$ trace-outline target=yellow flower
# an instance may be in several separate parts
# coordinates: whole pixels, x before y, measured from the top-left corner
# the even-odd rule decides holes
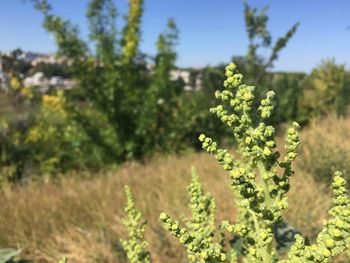
[[[17,77],[12,77],[10,80],[10,86],[13,90],[17,90],[21,88],[22,84],[21,86],[21,83]]]

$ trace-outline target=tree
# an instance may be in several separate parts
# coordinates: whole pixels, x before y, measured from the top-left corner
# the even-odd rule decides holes
[[[272,68],[274,63],[278,58],[279,54],[286,46],[289,41],[297,31],[299,23],[294,24],[287,32],[284,36],[280,37],[273,43],[271,33],[267,30],[268,17],[267,13],[268,7],[265,7],[260,10],[256,7],[252,7],[244,0],[244,15],[248,39],[249,42],[248,47],[248,52],[245,61],[245,69],[246,73],[254,77],[253,83],[260,84],[261,81],[268,69]],[[267,59],[258,54],[259,48],[266,48],[270,50],[270,54]]]
[[[116,8],[112,0],[90,0],[87,11],[90,32],[89,41],[93,43],[94,48],[90,49],[92,45],[80,37],[78,29],[68,21],[52,14],[52,8],[46,0],[33,0],[35,7],[44,14],[44,27],[54,35],[58,48],[58,55],[65,57],[66,61],[70,61],[72,77],[78,81],[79,88],[68,93],[67,106],[74,117],[99,147],[103,148],[108,158],[118,162],[133,158],[139,158],[156,150],[163,151],[175,148],[166,146],[168,144],[176,145],[176,137],[185,136],[179,120],[181,104],[180,96],[183,90],[183,83],[179,80],[171,80],[170,71],[175,68],[176,55],[175,48],[178,38],[178,30],[174,21],[170,18],[166,31],[160,35],[156,45],[158,50],[155,60],[155,68],[153,72],[147,68],[145,55],[140,52],[139,47],[141,32],[141,23],[143,11],[143,0],[129,0],[129,9],[124,28],[119,32],[116,27]],[[99,121],[104,120],[105,124],[96,126],[96,116],[104,116]]]
[[[144,139],[145,152],[151,148],[158,150],[162,148],[169,151],[174,148],[175,137],[182,137],[184,134],[182,129],[184,125],[179,122],[180,100],[182,94],[184,90],[183,82],[179,79],[172,79],[170,71],[175,69],[176,53],[175,48],[178,41],[178,29],[173,19],[168,19],[167,28],[163,33],[159,35],[157,42],[157,54],[155,58],[155,66],[150,86],[145,93],[145,98],[142,111],[139,116],[139,133]],[[151,135],[157,134],[156,137]]]
[[[44,28],[54,35],[58,49],[58,55],[64,57],[71,62],[72,75],[79,83],[79,91],[74,91],[72,95],[76,100],[69,100],[67,104],[74,117],[99,146],[103,148],[106,154],[116,161],[139,155],[136,145],[137,137],[135,133],[137,126],[137,115],[139,111],[138,105],[142,103],[142,84],[147,77],[145,65],[140,62],[139,55],[140,25],[141,21],[143,0],[129,0],[129,11],[122,34],[117,34],[116,23],[116,8],[112,0],[90,0],[87,10],[87,15],[90,30],[89,39],[94,45],[94,50],[89,49],[91,45],[80,37],[78,28],[65,19],[52,14],[52,8],[46,0],[33,0],[35,7],[44,14]],[[105,134],[104,131],[94,125],[93,111],[98,111],[105,117],[109,130],[114,134]],[[84,111],[80,110],[82,103],[88,110]],[[109,137],[115,138],[111,143]]]

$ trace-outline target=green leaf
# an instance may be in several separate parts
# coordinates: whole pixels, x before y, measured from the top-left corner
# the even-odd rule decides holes
[[[0,249],[0,263],[6,263],[13,259],[15,257],[21,254],[22,252],[22,250],[20,249],[16,249],[6,248],[4,249]]]

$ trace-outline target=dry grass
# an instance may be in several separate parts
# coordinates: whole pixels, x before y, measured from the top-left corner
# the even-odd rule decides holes
[[[314,121],[311,124],[302,134],[302,138],[303,144],[301,150],[303,157],[303,162],[301,162],[301,168],[311,174],[317,181],[321,181],[330,184],[335,171],[339,170],[343,172],[345,177],[350,181],[350,142],[349,138],[350,130],[350,118],[343,118],[339,119],[334,116],[329,116],[329,117]]]
[[[135,164],[128,164],[117,171],[100,174],[87,179],[64,177],[56,181],[30,183],[24,186],[12,188],[4,188],[0,193],[0,247],[15,247],[26,248],[26,257],[36,262],[56,262],[60,255],[67,255],[74,262],[125,262],[125,257],[120,246],[119,239],[125,237],[125,230],[120,220],[124,215],[123,209],[125,202],[123,187],[127,184],[131,186],[138,207],[148,221],[147,237],[154,262],[182,262],[185,257],[184,251],[174,238],[170,237],[162,228],[158,218],[160,211],[166,211],[178,218],[188,214],[187,205],[188,200],[186,188],[190,181],[190,166],[196,167],[205,186],[215,197],[217,204],[217,217],[218,221],[225,219],[233,220],[235,216],[233,196],[229,188],[228,176],[210,155],[205,153],[200,154],[191,154],[181,157],[172,157],[150,161],[147,165]],[[289,194],[290,207],[286,212],[287,221],[303,233],[312,239],[321,227],[323,221],[327,216],[327,211],[331,203],[331,198],[322,183],[316,183],[311,176],[299,168],[292,181],[292,188]]]
[[[126,236],[120,220],[124,215],[123,208],[125,203],[123,188],[126,183],[131,186],[138,206],[149,223],[147,236],[156,262],[179,262],[178,259],[183,253],[178,244],[163,231],[158,219],[159,213],[164,210],[175,216],[180,217],[188,212],[186,206],[188,201],[186,187],[190,180],[190,166],[195,166],[202,177],[205,184],[218,201],[218,219],[234,218],[233,197],[228,186],[228,178],[211,157],[205,154],[192,155],[184,157],[174,157],[159,161],[154,161],[146,166],[133,164],[128,165],[116,172],[85,180],[64,178],[56,182],[41,183],[34,183],[13,189],[4,189],[1,194],[0,203],[1,210],[0,223],[0,247],[16,246],[27,249],[29,257],[39,262],[54,262],[62,254],[66,254],[72,258],[72,262],[118,262],[119,258],[123,256],[119,247],[119,238]]]

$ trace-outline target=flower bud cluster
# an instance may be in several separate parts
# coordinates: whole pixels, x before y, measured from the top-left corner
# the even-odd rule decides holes
[[[274,153],[273,149],[276,145],[274,138],[274,128],[262,122],[255,127],[253,125],[253,121],[257,116],[256,112],[261,112],[262,120],[270,116],[273,109],[272,104],[272,100],[274,96],[274,92],[270,91],[267,94],[266,99],[262,100],[260,106],[254,110],[254,95],[255,87],[246,85],[242,83],[243,77],[236,69],[235,64],[229,64],[226,68],[226,73],[227,79],[224,83],[224,85],[227,89],[223,91],[217,91],[215,94],[216,98],[223,102],[223,104],[211,109],[211,112],[216,114],[220,120],[228,125],[232,130],[239,147],[242,151],[242,155],[246,157],[253,156],[257,158],[270,159],[272,163],[279,157],[278,153]],[[208,151],[205,143],[203,143],[203,147]]]
[[[226,224],[226,229],[230,232],[243,237],[244,246],[247,252],[246,257],[253,261],[269,262],[275,255],[274,249],[271,248],[273,237],[272,226],[282,218],[282,213],[288,206],[286,194],[289,189],[289,177],[294,174],[292,163],[297,156],[297,151],[300,141],[297,131],[299,126],[296,122],[288,129],[285,148],[286,156],[280,161],[280,153],[274,150],[276,146],[275,136],[273,127],[265,124],[265,120],[271,116],[273,109],[272,101],[275,95],[272,91],[267,92],[266,98],[261,101],[260,106],[254,109],[254,88],[243,84],[243,76],[237,72],[235,65],[231,64],[226,67],[227,80],[223,83],[227,90],[216,92],[215,97],[224,103],[210,110],[232,129],[239,151],[243,157],[243,162],[237,162],[227,150],[219,149],[217,144],[211,139],[202,134],[199,139],[202,143],[202,147],[208,152],[214,155],[225,170],[230,171],[231,185],[239,200],[239,205],[242,216],[239,216],[236,225]],[[310,251],[323,251],[317,259],[332,257],[333,250],[329,250],[333,246],[343,251],[342,247],[334,242],[332,234],[341,235],[338,228],[330,227],[327,236],[323,238],[322,249],[318,245],[310,246]],[[347,197],[338,196],[334,203],[348,201]],[[254,125],[256,113],[260,113],[261,121]],[[278,176],[278,166],[285,170],[282,174]],[[300,243],[296,242],[296,246],[304,246],[299,238]],[[341,179],[335,179],[337,184],[341,184]],[[330,213],[334,213],[339,208],[334,208]],[[292,248],[300,253],[300,248]]]
[[[216,98],[220,100],[228,106],[234,112],[229,112],[229,109],[228,109],[222,105],[218,105],[216,108],[212,108],[211,112],[216,114],[221,120],[234,130],[235,136],[241,136],[244,131],[252,124],[252,120],[249,114],[252,108],[254,97],[253,93],[255,88],[254,86],[248,86],[242,83],[243,79],[243,75],[237,72],[235,64],[231,63],[226,68],[226,74],[227,78],[224,83],[224,85],[227,89],[221,92],[217,91],[215,94]]]
[[[261,106],[257,109],[260,111],[261,115],[262,118],[265,119],[270,117],[273,110],[272,101],[273,97],[274,99],[275,93],[272,91],[268,91],[266,95],[266,98],[261,101]]]
[[[299,235],[296,242],[291,249],[288,256],[288,260],[282,261],[281,262],[286,262],[290,263],[297,262],[327,262],[341,254],[344,250],[348,248],[350,240],[350,204],[347,191],[345,187],[346,182],[343,178],[341,172],[336,172],[333,182],[334,206],[329,212],[332,218],[325,222],[322,230],[317,237],[316,243],[309,246],[305,245],[305,240]]]
[[[224,252],[222,244],[215,242],[215,204],[213,199],[209,194],[205,194],[195,170],[192,170],[192,181],[188,188],[189,193],[191,197],[190,203],[190,207],[192,214],[192,218],[187,221],[187,228],[181,228],[179,222],[173,219],[165,213],[161,213],[160,218],[163,223],[164,228],[170,232],[174,236],[186,247],[190,262],[212,262],[214,263],[225,262],[226,258],[226,254]]]
[[[286,152],[286,155],[283,160],[279,162],[279,166],[284,169],[284,174],[282,178],[274,178],[275,182],[278,187],[278,189],[280,192],[285,194],[289,190],[290,186],[289,181],[289,177],[293,175],[294,171],[292,167],[292,161],[296,159],[298,153],[297,152],[298,148],[300,144],[300,139],[297,130],[299,128],[299,124],[295,122],[293,122],[292,127],[287,130],[287,135],[285,148]]]
[[[219,149],[216,142],[213,142],[213,140],[203,134],[202,133],[199,137],[199,141],[203,142],[202,143],[202,148],[206,150],[209,153],[215,156],[216,160],[221,164],[226,171],[231,171],[235,166],[234,159],[233,155],[228,152],[227,150]]]
[[[192,181],[188,188],[188,191],[191,197],[190,202],[190,207],[192,214],[192,220],[189,220],[188,227],[194,231],[206,229],[211,233],[207,233],[208,237],[211,237],[215,229],[215,212],[216,206],[213,197],[209,194],[205,194],[203,188],[196,171],[193,167],[192,170]]]
[[[297,131],[298,127],[299,129],[299,124],[295,122],[294,121],[292,127],[288,129],[287,134],[288,132],[287,138],[287,142],[285,146],[285,151],[286,149],[287,154],[284,160],[285,163],[291,163],[297,156],[297,150],[300,143],[300,139],[298,134]]]
[[[242,148],[242,155],[246,157],[253,157],[256,161],[261,160],[272,165],[275,163],[279,156],[279,152],[274,152],[274,148],[276,147],[276,143],[274,138],[275,130],[272,126],[268,126],[264,123],[260,123],[257,127],[253,129],[249,129],[245,134],[244,141],[241,142]]]
[[[121,240],[121,244],[126,252],[127,256],[131,263],[150,263],[150,254],[147,249],[148,245],[148,242],[144,241],[144,237],[146,222],[141,222],[141,213],[136,210],[134,200],[130,189],[127,185],[125,188],[125,192],[127,200],[127,205],[125,209],[127,216],[123,221],[124,224],[127,228],[129,239],[127,240]]]
[[[239,162],[226,150],[220,149],[215,141],[203,134],[199,136],[203,148],[215,157],[225,170],[230,171],[231,185],[234,192],[239,200],[238,204],[243,213],[242,220],[238,220],[238,224],[245,224],[246,233],[235,233],[244,236],[245,241],[254,240],[256,248],[249,250],[250,256],[258,260],[263,260],[267,252],[273,255],[273,249],[270,249],[273,236],[273,224],[281,219],[283,210],[287,208],[288,204],[285,194],[289,188],[289,180],[287,175],[277,176],[277,169],[280,153],[276,151],[275,128],[266,124],[264,120],[271,116],[273,109],[272,101],[275,95],[272,91],[267,92],[266,98],[262,100],[260,106],[256,107],[254,103],[254,95],[255,87],[244,84],[243,77],[237,70],[235,64],[229,64],[226,68],[226,80],[224,84],[225,90],[216,92],[214,96],[224,104],[210,110],[232,129],[239,150],[244,160]],[[299,139],[295,129],[298,128],[294,125],[288,132],[286,148],[287,148],[287,156],[283,164],[291,171],[291,163],[295,158]],[[255,222],[245,220],[250,216],[255,218]],[[261,116],[260,122],[256,122],[256,116]]]

